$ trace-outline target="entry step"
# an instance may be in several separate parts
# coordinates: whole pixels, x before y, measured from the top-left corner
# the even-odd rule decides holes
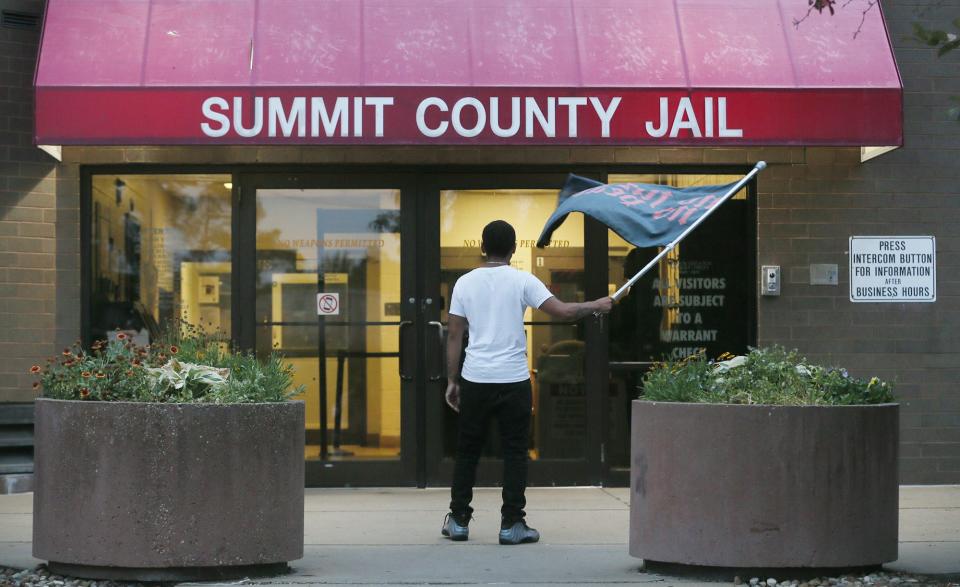
[[[30,447],[34,445],[33,425],[11,425],[4,427],[0,427],[0,448],[13,447]]]
[[[15,425],[32,425],[34,422],[34,405],[31,403],[0,403],[0,426]]]
[[[10,474],[6,475],[0,475],[0,495],[29,492],[33,490],[33,474]]]
[[[0,475],[13,474],[33,473],[33,463],[32,450],[25,450],[11,451],[13,450],[0,453]]]

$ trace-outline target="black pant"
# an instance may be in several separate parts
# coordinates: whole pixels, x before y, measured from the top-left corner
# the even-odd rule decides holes
[[[477,466],[491,418],[496,417],[501,438],[504,465],[503,469],[502,516],[505,525],[524,519],[525,491],[527,476],[527,451],[532,408],[532,395],[530,379],[514,383],[474,383],[461,378],[458,446],[451,493],[452,498],[450,509],[455,518],[462,519],[470,516],[473,510],[469,504],[472,500]]]

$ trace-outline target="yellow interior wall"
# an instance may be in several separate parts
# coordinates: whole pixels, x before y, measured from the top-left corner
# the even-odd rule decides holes
[[[291,399],[304,401],[306,413],[305,424],[305,429],[320,430],[319,407],[320,403],[318,361],[317,357],[288,357],[284,360],[294,368],[294,387],[304,385],[304,392]],[[337,360],[327,358],[326,384],[327,392],[327,415],[328,429],[332,431],[334,426]],[[345,428],[349,414],[349,406],[344,396],[342,422]],[[348,387],[349,379],[345,370],[344,379],[344,391]]]
[[[382,211],[399,210],[399,192],[393,190],[263,190],[258,195],[261,218],[258,222],[257,245],[258,249],[282,249],[295,239],[316,239],[316,210],[339,207],[352,208],[351,197],[367,196],[366,205],[370,206],[369,196],[375,196],[380,202],[370,207],[371,218]],[[369,246],[362,254],[366,256],[365,320],[399,322],[399,317],[385,315],[385,303],[400,303],[400,234],[370,232],[361,233],[329,233],[324,237],[333,240],[382,240],[382,246]],[[399,445],[401,393],[397,358],[376,358],[363,359],[351,358],[346,363],[363,361],[367,379],[366,420],[368,435],[379,436],[381,445]],[[295,381],[306,386],[305,393],[300,396],[307,404],[307,428],[319,429],[319,387],[317,379],[318,358],[290,358],[289,362],[295,369]],[[386,325],[366,327],[366,350],[370,352],[398,352],[398,327]],[[317,247],[310,245],[296,248],[298,273],[285,276],[291,280],[295,275],[315,279]],[[328,426],[333,428],[337,360],[327,359]],[[349,403],[345,396],[343,420],[345,426],[349,415]],[[276,306],[273,311],[274,320],[280,320],[282,309]],[[346,369],[344,389],[349,385]],[[360,284],[349,283],[347,287],[354,288]]]
[[[381,443],[396,443],[400,437],[401,405],[401,383],[399,377],[399,364],[397,358],[378,358],[367,360],[368,402],[368,432],[381,435]],[[377,236],[384,241],[384,247],[369,250],[368,263],[367,313],[369,321],[399,321],[399,316],[386,316],[384,304],[401,302],[400,233],[384,233]],[[367,329],[368,350],[372,352],[397,352],[399,348],[399,327],[389,326],[372,326]]]
[[[183,262],[181,265],[180,318],[184,323],[199,324],[202,329],[210,334],[216,334],[220,329],[219,305],[216,314],[206,311],[210,306],[201,300],[202,279],[207,276],[215,276],[231,272],[231,264],[226,262]]]
[[[519,269],[530,271],[537,251],[533,245],[539,236],[544,222],[556,210],[558,193],[554,190],[449,190],[441,192],[441,247],[476,247],[479,251],[483,227],[491,221],[501,219],[510,223],[516,229],[518,245],[512,264]],[[572,247],[583,247],[583,214],[571,214],[553,234],[552,242]]]

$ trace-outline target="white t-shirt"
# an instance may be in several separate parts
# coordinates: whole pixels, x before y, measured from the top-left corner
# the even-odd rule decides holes
[[[448,313],[464,317],[468,321],[469,339],[461,375],[464,379],[477,383],[511,383],[523,381],[530,377],[526,353],[526,339],[523,322],[526,307],[538,308],[553,295],[541,281],[531,274],[505,265],[501,266],[477,268],[459,278],[455,284]]]

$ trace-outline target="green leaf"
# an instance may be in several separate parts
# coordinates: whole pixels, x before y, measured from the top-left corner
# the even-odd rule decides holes
[[[938,57],[941,57],[951,51],[959,47],[960,47],[960,38],[954,40],[943,45],[938,51]]]
[[[946,31],[937,29],[929,29],[918,23],[913,23],[914,38],[919,41],[927,44],[932,47],[937,47],[942,44],[952,42],[949,35]]]
[[[918,23],[913,23],[913,38],[918,41],[926,43],[929,39],[929,33],[923,26]]]

